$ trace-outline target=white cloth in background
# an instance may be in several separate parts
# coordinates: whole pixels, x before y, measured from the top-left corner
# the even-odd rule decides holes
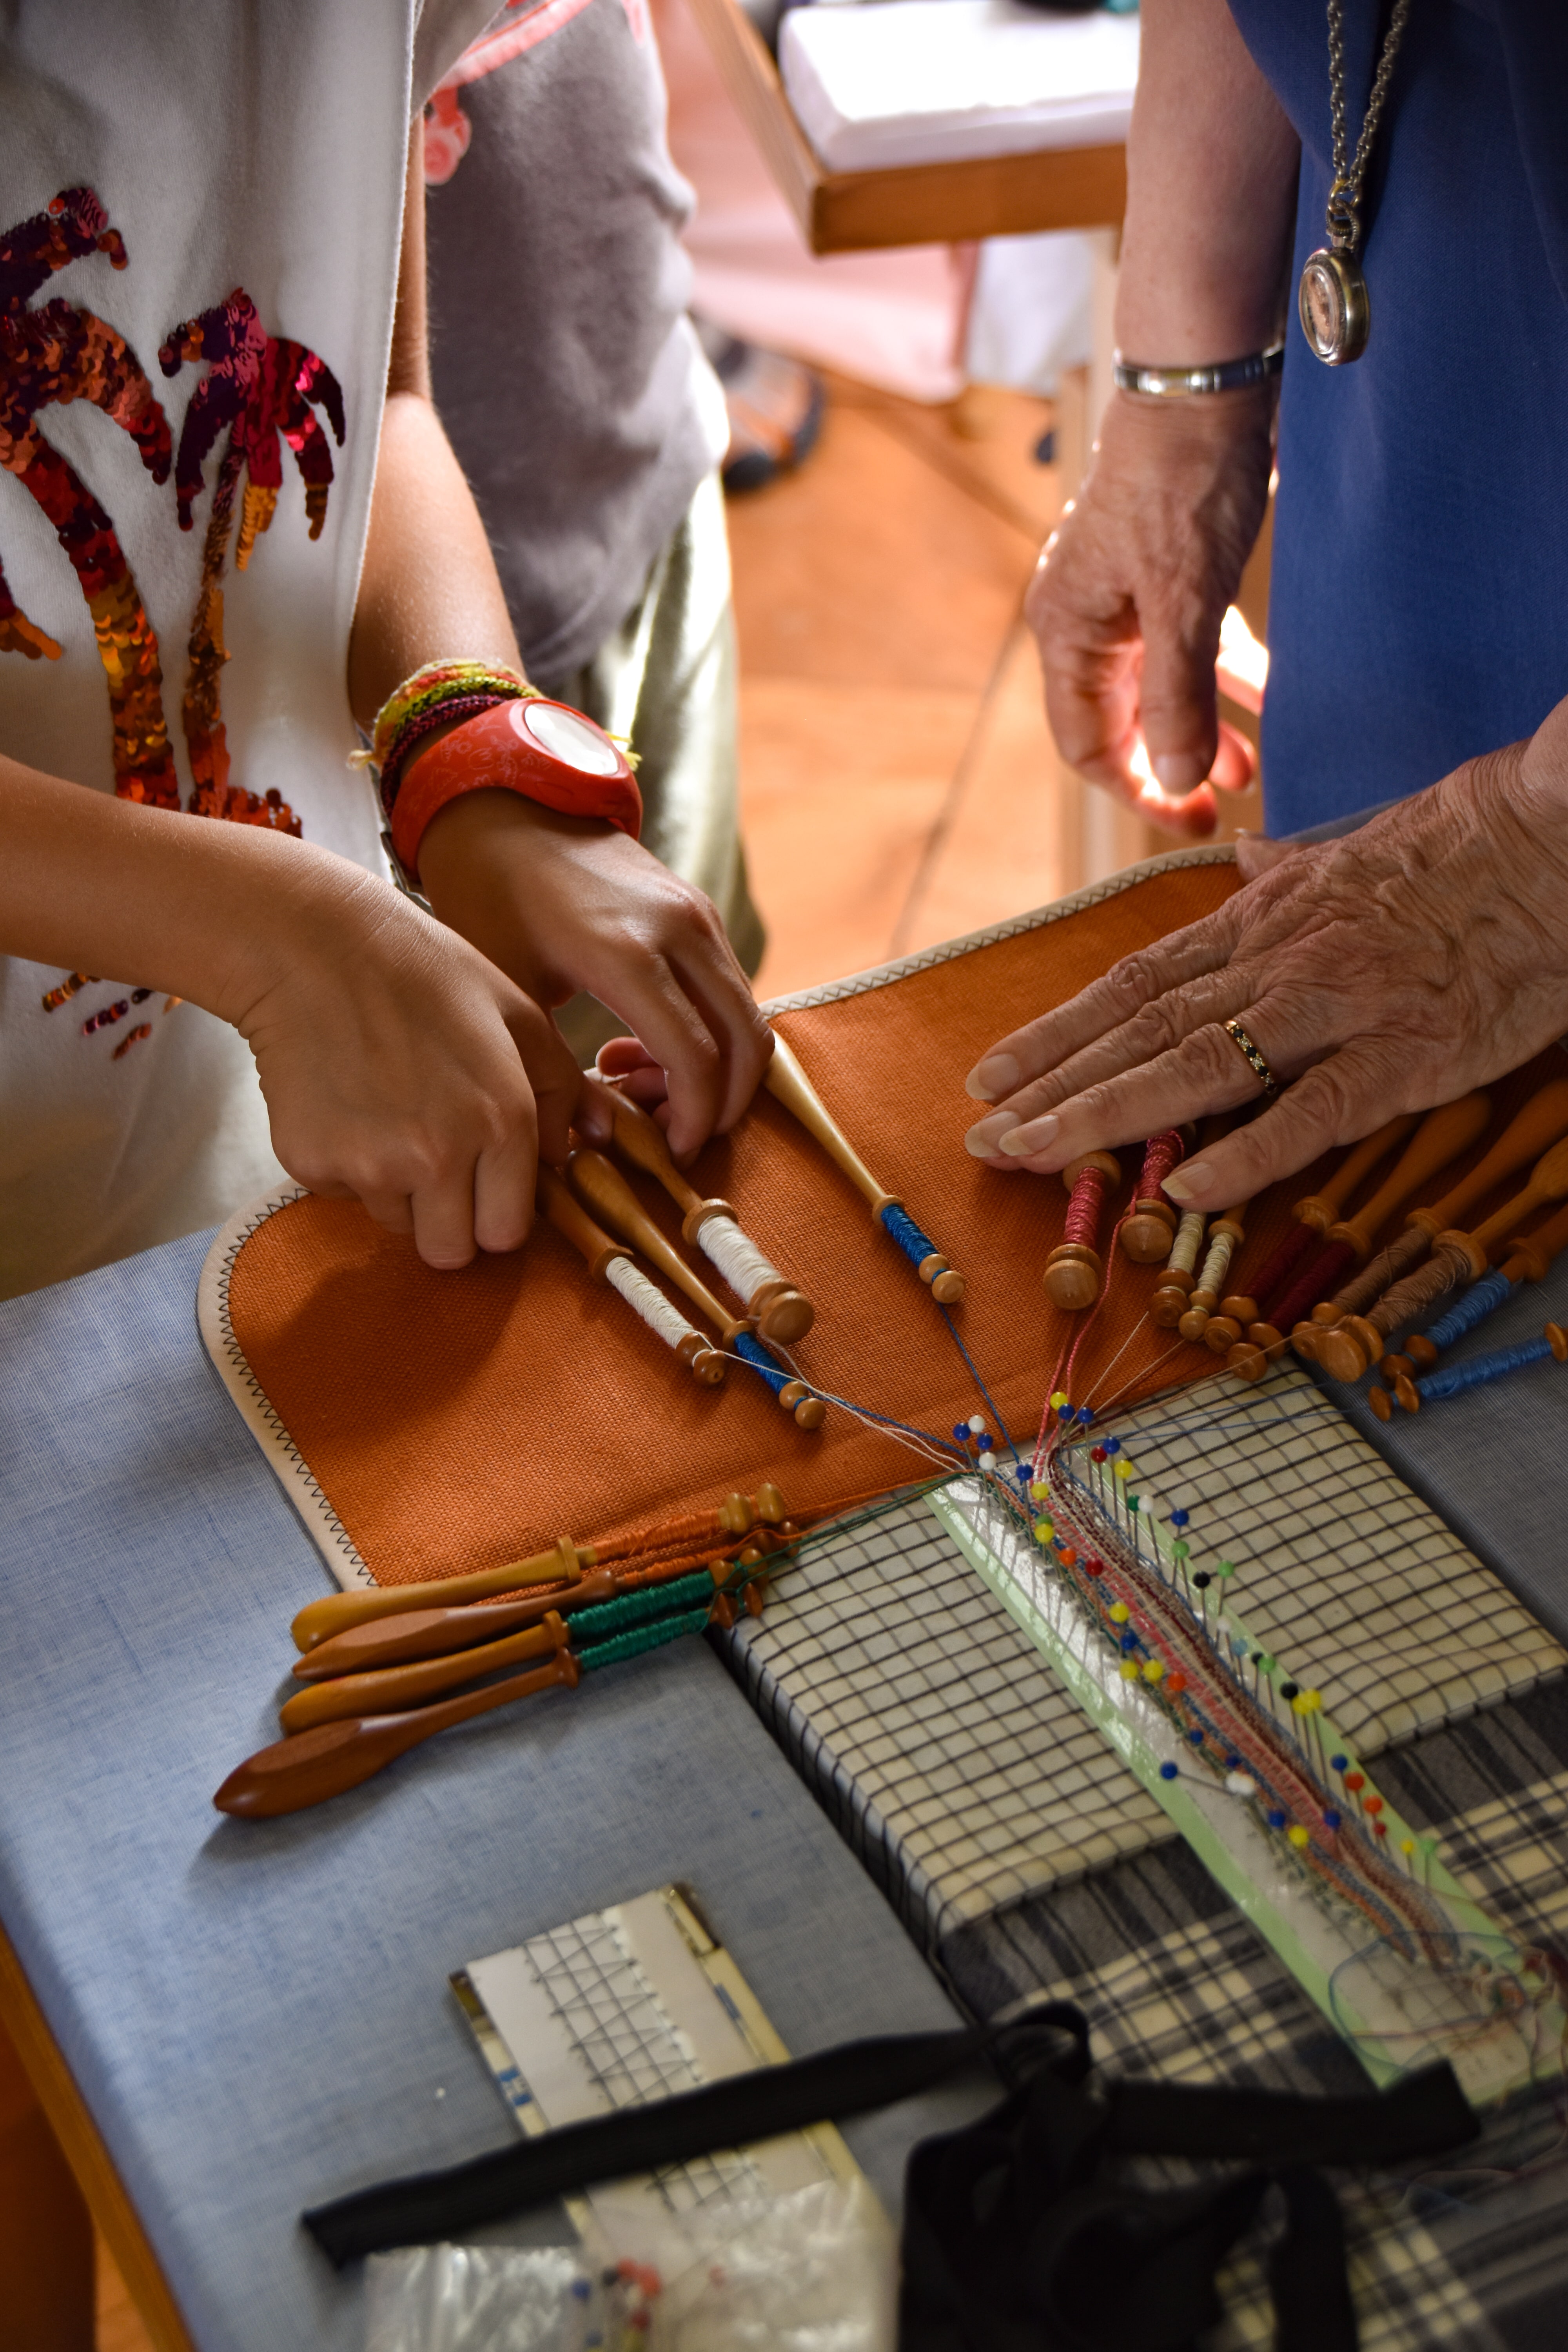
[[[989,239],[980,247],[965,341],[965,367],[972,380],[1007,386],[1049,397],[1055,394],[1061,372],[1089,363],[1091,352],[1092,257],[1088,240],[1077,231],[1062,231]]]
[[[698,191],[698,211],[685,236],[694,267],[693,308],[728,331],[769,349],[785,351],[917,400],[952,399],[965,381],[961,359],[967,272],[943,246],[814,257],[731,98],[683,0],[654,0],[654,15],[670,100],[669,135],[674,162]]]
[[[829,170],[847,173],[1119,142],[1125,141],[1138,68],[1140,29],[1136,16],[1053,14],[1015,0],[885,0],[878,6],[816,6],[793,9],[780,24],[778,52],[782,82],[806,137]]]

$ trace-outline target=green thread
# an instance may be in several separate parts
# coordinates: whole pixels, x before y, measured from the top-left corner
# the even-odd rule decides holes
[[[689,1634],[703,1632],[710,1621],[709,1603],[616,1634],[576,1654],[584,1674],[603,1666],[617,1664]]]
[[[593,1643],[690,1606],[701,1596],[710,1606],[714,1592],[713,1581],[705,1570],[688,1574],[668,1583],[646,1587],[573,1612],[570,1622],[574,1648],[582,1643]]]

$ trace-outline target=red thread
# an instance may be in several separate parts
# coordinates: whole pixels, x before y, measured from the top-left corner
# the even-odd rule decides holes
[[[1258,1276],[1251,1291],[1265,1320],[1272,1320],[1269,1310],[1273,1293],[1282,1289],[1300,1265],[1314,1240],[1314,1228],[1304,1223],[1294,1225],[1282,1240]]]
[[[1136,1190],[1136,1197],[1140,1202],[1159,1199],[1165,1181],[1184,1157],[1184,1139],[1176,1129],[1166,1129],[1152,1136],[1146,1141],[1143,1163]]]
[[[1276,1328],[1288,1333],[1294,1323],[1308,1315],[1314,1305],[1330,1295],[1342,1274],[1356,1262],[1356,1252],[1350,1243],[1331,1243],[1312,1259],[1278,1304],[1273,1320]]]
[[[1108,1180],[1103,1169],[1091,1163],[1082,1168],[1074,1184],[1068,1206],[1064,1234],[1064,1245],[1073,1244],[1095,1249],[1100,1221]]]

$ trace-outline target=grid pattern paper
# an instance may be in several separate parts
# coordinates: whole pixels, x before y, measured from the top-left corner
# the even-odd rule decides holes
[[[930,1949],[965,1921],[1146,1849],[1168,1834],[1167,1821],[919,1500],[807,1547],[756,1619],[715,1640],[763,1717],[916,1935]],[[1250,1390],[1227,1382],[1142,1406],[1115,1423],[1146,1492],[1191,1512],[1192,1568],[1222,1556],[1237,1563],[1228,1591],[1249,1632],[1322,1695],[1336,1726],[1364,1757],[1562,1673],[1568,1656],[1294,1364]]]
[[[648,1975],[616,1920],[602,1914],[589,1914],[528,1940],[521,1947],[555,2015],[609,2106],[620,2109],[699,2087],[709,2079],[685,2034],[669,2018]],[[721,2151],[655,2172],[650,2182],[672,2210],[680,2211],[741,2195],[765,2193],[766,2185],[749,2157],[734,2151]]]
[[[1285,1661],[1301,1684],[1320,1687],[1338,1730],[1368,1758],[1421,1730],[1523,1690],[1568,1664],[1568,1655],[1384,1460],[1299,1365],[1287,1361],[1254,1390],[1220,1381],[1137,1409],[1115,1424],[1142,1490],[1139,1532],[1149,1549],[1151,1507],[1187,1508],[1191,1570],[1227,1559],[1237,1568],[1228,1596],[1251,1635]],[[1082,1445],[1068,1455],[1075,1487],[1104,1499],[1113,1485]],[[1154,1514],[1162,1557],[1168,1561],[1172,1533]]]

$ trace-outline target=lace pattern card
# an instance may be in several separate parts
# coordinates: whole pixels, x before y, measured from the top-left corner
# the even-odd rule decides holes
[[[797,1568],[777,1583],[764,1615],[720,1638],[732,1671],[826,1810],[928,1949],[969,1919],[1145,1849],[1169,1833],[1166,1818],[922,1504],[915,1501],[805,1549]],[[1296,1366],[1286,1365],[1254,1390],[1216,1384],[1134,1408],[1116,1427],[1149,1492],[1189,1511],[1194,1559],[1222,1554],[1235,1563],[1234,1594],[1249,1627],[1316,1680],[1341,1730],[1364,1757],[1563,1672],[1568,1656]]]
[[[574,1920],[505,1951],[472,1961],[450,1980],[479,2048],[521,2128],[531,2134],[670,2095],[788,2055],[731,1956],[705,1927],[689,1889],[668,1886]],[[640,2183],[642,2195],[674,2214],[760,2194],[780,2196],[816,2182],[859,2180],[858,2169],[836,2129],[821,2126],[745,2150],[722,2151],[660,2170]],[[592,2237],[595,2198],[568,2200],[579,2233]],[[615,2204],[624,2210],[627,2189],[616,2184]]]

